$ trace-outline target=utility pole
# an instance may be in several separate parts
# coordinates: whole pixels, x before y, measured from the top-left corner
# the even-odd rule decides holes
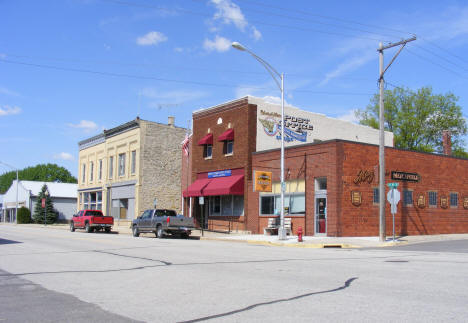
[[[382,42],[379,43],[379,47],[377,50],[379,53],[379,86],[380,90],[379,107],[380,105],[379,114],[379,189],[379,233],[380,241],[382,242],[386,241],[386,228],[385,205],[385,146],[384,117],[384,75],[385,73],[391,65],[407,43],[416,40],[415,35],[414,37],[395,43],[391,43],[383,46]],[[384,50],[401,45],[401,46],[388,65],[384,69]]]

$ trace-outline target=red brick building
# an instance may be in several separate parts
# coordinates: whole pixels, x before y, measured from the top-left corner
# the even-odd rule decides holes
[[[198,224],[213,230],[248,231],[261,234],[268,223],[268,219],[278,215],[280,190],[279,186],[280,152],[278,148],[268,149],[267,138],[278,139],[276,126],[272,127],[265,118],[275,116],[275,112],[265,109],[261,101],[248,97],[218,106],[194,112],[190,163],[184,162],[192,168],[182,176],[185,204],[184,212],[193,216]],[[293,110],[285,118],[287,147],[285,151],[285,180],[286,184],[285,203],[287,210],[286,218],[290,218],[294,235],[301,226],[306,235],[349,236],[377,236],[379,231],[378,170],[378,134],[373,132],[358,125],[351,125],[306,117]],[[397,182],[401,197],[395,220],[397,234],[468,233],[468,186],[465,182],[468,172],[468,160],[448,156],[407,151],[386,147],[386,182]],[[272,171],[272,192],[254,192],[253,171]],[[329,127],[348,127],[343,136],[333,130],[328,136],[346,137],[341,139],[315,139],[322,123]],[[392,234],[392,218],[389,205],[386,201],[387,235]]]

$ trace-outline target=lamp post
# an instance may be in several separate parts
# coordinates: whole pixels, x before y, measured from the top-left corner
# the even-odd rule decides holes
[[[2,164],[16,171],[16,198],[15,215],[15,223],[17,223],[17,219],[18,205],[18,169],[10,165],[0,161],[0,164]],[[4,216],[4,222],[6,222],[6,215],[2,215]]]
[[[281,155],[281,168],[280,172],[281,190],[281,199],[280,222],[280,227],[278,230],[278,240],[287,240],[286,231],[284,227],[284,194],[285,190],[284,175],[284,73],[280,73],[275,70],[270,64],[261,58],[241,44],[237,42],[233,42],[232,47],[238,50],[247,52],[253,57],[261,64],[262,64],[271,76],[280,90],[281,92]]]
[[[47,212],[46,208],[47,206],[46,201],[47,203],[47,197],[49,196],[49,192],[47,188],[46,189],[44,193],[44,204],[43,202],[44,210],[44,224],[46,227],[46,216]]]

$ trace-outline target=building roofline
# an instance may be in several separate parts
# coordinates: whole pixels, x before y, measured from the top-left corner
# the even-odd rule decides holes
[[[359,142],[341,139],[329,139],[331,140],[326,140],[318,142],[310,143],[286,147],[283,149],[288,150],[298,148],[302,148],[306,147],[332,143],[335,142],[339,142],[352,144],[370,146],[379,147],[379,145],[375,144]],[[468,158],[447,155],[435,153],[418,151],[388,146],[385,146],[385,149],[391,149],[399,151],[410,152],[424,154],[434,156],[450,158],[468,161]],[[252,155],[259,155],[264,153],[268,153],[280,150],[282,148],[276,148],[272,149],[264,150],[260,151],[252,152]]]

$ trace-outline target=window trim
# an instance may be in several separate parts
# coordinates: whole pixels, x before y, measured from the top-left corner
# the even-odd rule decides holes
[[[404,189],[403,192],[403,203],[402,203],[404,207],[409,207],[414,206],[414,190],[412,189]],[[407,204],[406,201],[405,196],[405,192],[411,192],[411,200],[412,200],[410,204]]]
[[[438,192],[434,190],[432,190],[427,192],[428,194],[428,207],[431,208],[437,208],[438,206]],[[435,193],[435,201],[436,203],[434,204],[429,203],[431,202],[430,193]]]
[[[449,195],[449,207],[453,209],[457,209],[459,206],[459,196],[458,192],[450,192]],[[456,205],[452,205],[452,194],[456,194],[457,202],[457,204]]]

